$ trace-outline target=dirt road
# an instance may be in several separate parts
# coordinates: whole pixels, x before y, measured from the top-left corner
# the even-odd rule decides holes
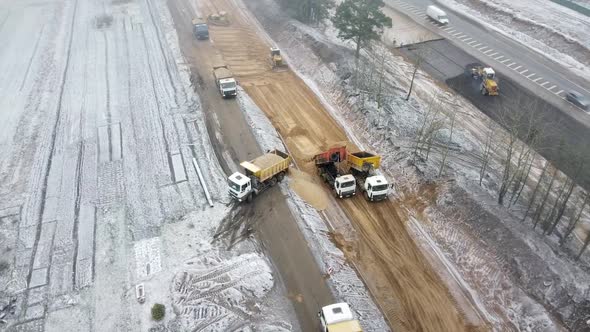
[[[247,222],[252,223],[256,232],[278,271],[296,310],[302,331],[311,331],[317,329],[317,313],[320,307],[334,302],[334,299],[297,224],[277,186],[260,195],[251,205],[243,205],[239,213],[246,216]],[[215,47],[209,41],[196,41],[192,35],[190,22],[194,12],[187,1],[169,1],[168,6],[173,16],[184,56],[191,63],[193,79],[199,81],[196,85],[207,119],[207,126],[217,156],[228,175],[235,171],[240,161],[253,159],[262,152],[244,117],[236,100],[225,100],[221,98],[212,79],[211,64],[218,55]],[[260,61],[258,65],[264,68],[268,65]]]
[[[367,284],[394,329],[417,331],[459,331],[468,329],[463,317],[445,286],[412,239],[397,206],[392,202],[368,205],[361,197],[341,202],[342,207],[349,216],[359,235],[357,243],[348,244],[348,258],[354,261],[361,270]],[[198,1],[198,9],[202,16],[219,11],[229,12],[230,26],[210,26],[210,32],[214,47],[219,51],[237,77],[241,85],[271,120],[283,137],[301,169],[311,174],[316,173],[308,159],[315,153],[347,138],[343,131],[304,82],[291,72],[272,72],[269,58],[269,44],[255,27],[246,11],[230,0],[222,0],[213,2]]]

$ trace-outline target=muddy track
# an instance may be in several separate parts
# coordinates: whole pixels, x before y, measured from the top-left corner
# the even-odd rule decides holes
[[[406,227],[398,206],[391,202],[371,204],[358,197],[340,202],[360,236],[358,242],[353,245],[355,254],[350,257],[360,269],[373,295],[383,309],[386,316],[396,330],[421,331],[459,331],[468,329],[462,314],[457,308],[454,300],[442,281],[417,246]],[[323,106],[311,89],[291,71],[277,73],[272,71],[268,52],[269,46],[238,5],[230,0],[215,0],[215,6],[204,0],[198,2],[201,13],[207,15],[212,8],[228,12],[231,22],[229,27],[211,26],[210,33],[215,46],[238,79],[240,84],[269,118],[281,134],[301,169],[315,177],[315,168],[309,160],[315,153],[341,141],[354,148],[353,144],[347,140],[346,134]]]

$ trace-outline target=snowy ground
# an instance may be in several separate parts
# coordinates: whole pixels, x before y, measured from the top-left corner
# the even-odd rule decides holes
[[[156,329],[174,331],[197,328],[204,331],[252,329],[274,331],[298,329],[293,310],[256,243],[247,237],[228,250],[228,240],[221,236],[211,241],[235,211],[228,205],[225,178],[211,148],[198,99],[190,86],[188,69],[180,54],[171,18],[164,0],[123,0],[100,2],[81,0],[36,2],[0,0],[0,71],[0,119],[0,316],[0,329],[12,331],[145,331],[154,326],[148,309],[157,301],[167,306],[166,319]],[[213,199],[213,207],[209,206],[192,162],[195,156]],[[147,302],[141,305],[135,298],[135,286],[143,283]],[[13,298],[16,304],[5,306]]]
[[[562,324],[554,318],[554,314],[571,326],[582,316],[590,314],[590,306],[587,300],[590,293],[590,276],[588,272],[588,253],[580,264],[575,262],[556,245],[557,236],[545,237],[531,230],[530,224],[521,223],[522,207],[518,205],[509,210],[497,205],[494,198],[498,185],[500,165],[494,161],[481,188],[478,184],[478,159],[485,136],[491,127],[489,119],[467,101],[445,89],[422,73],[415,86],[415,94],[409,104],[401,98],[408,85],[407,78],[412,69],[411,65],[377,45],[369,52],[364,52],[364,57],[372,62],[362,67],[360,71],[377,80],[378,74],[371,67],[380,66],[379,56],[386,54],[385,99],[383,108],[377,108],[373,96],[363,96],[350,89],[347,80],[353,68],[352,51],[339,47],[345,43],[333,39],[334,33],[325,34],[279,15],[271,1],[260,1],[258,18],[288,57],[288,62],[332,107],[328,107],[356,142],[385,156],[382,163],[384,171],[397,182],[400,202],[407,202],[409,211],[420,222],[414,223],[417,238],[425,240],[425,247],[444,254],[441,259],[446,260],[458,271],[463,282],[475,292],[465,291],[475,307],[482,306],[479,313],[500,330],[509,329],[551,331],[558,329]],[[439,142],[448,142],[448,116],[454,111],[456,119],[448,168],[443,178],[449,181],[435,181],[440,159],[440,152],[433,152],[429,162],[413,165],[408,157],[428,105],[434,97],[441,101],[447,127],[440,131]],[[423,195],[430,186],[435,194],[431,198]],[[550,313],[544,306],[552,308]]]
[[[501,0],[484,1],[450,0],[436,0],[441,4],[453,10],[467,15],[475,19],[486,27],[512,38],[557,62],[565,65],[578,75],[590,81],[590,20],[587,16],[548,0],[523,0],[519,1]]]

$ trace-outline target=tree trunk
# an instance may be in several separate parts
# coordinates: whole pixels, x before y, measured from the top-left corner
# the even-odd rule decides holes
[[[408,93],[405,99],[407,101],[408,101],[411,95],[413,87],[414,80],[418,69],[418,64],[416,64],[413,71],[411,82]]]
[[[570,234],[572,233],[580,219],[586,206],[590,200],[590,195],[586,194],[581,207],[578,213],[573,220],[570,220],[570,222],[561,240],[560,241],[560,246],[563,246]]]
[[[542,201],[541,202],[537,208],[534,215],[534,220],[533,218],[534,224],[533,229],[535,229],[538,223],[542,213],[544,209],[544,206],[551,191],[557,172],[557,168],[554,168],[553,174],[549,184]]]
[[[545,162],[543,169],[536,185],[531,196],[531,198],[526,211],[521,221],[523,222],[525,221],[527,216],[530,209],[534,204],[539,187],[544,177],[546,170],[549,166],[549,162]]]
[[[548,232],[547,235],[551,235],[560,221],[564,213],[572,193],[575,186],[575,184],[573,180],[569,180],[570,183],[565,196],[561,204],[557,214],[556,218]]]
[[[587,234],[586,238],[582,247],[579,253],[576,258],[576,260],[579,260],[586,249],[590,243],[590,233],[588,234]]]
[[[445,148],[445,149],[442,160],[441,165],[438,176],[439,177],[441,176],[444,170],[447,156],[448,155],[449,145],[450,145],[452,141],[455,118],[456,114],[453,112],[452,116],[450,132],[449,139]]]

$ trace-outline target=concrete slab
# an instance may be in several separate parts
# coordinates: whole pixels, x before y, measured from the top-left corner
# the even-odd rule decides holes
[[[33,288],[47,284],[47,277],[48,269],[46,268],[42,268],[34,270],[33,270],[30,283],[29,284],[29,288]]]

